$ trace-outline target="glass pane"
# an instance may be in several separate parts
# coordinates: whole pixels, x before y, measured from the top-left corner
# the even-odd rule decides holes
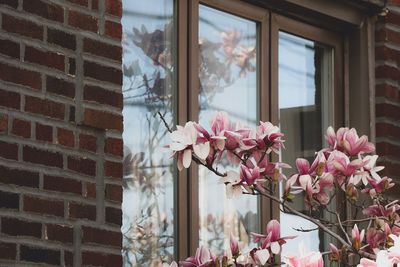
[[[254,126],[257,120],[257,85],[256,62],[256,23],[251,21],[204,6],[200,6],[199,15],[200,73],[199,118],[201,125],[208,125],[216,111],[226,111],[232,121],[239,122],[243,125]],[[229,237],[231,232],[246,245],[251,243],[250,232],[258,231],[259,227],[258,208],[258,201],[256,197],[246,196],[233,200],[225,198],[225,185],[218,183],[219,178],[203,167],[199,167],[200,244],[205,245],[217,252],[225,249],[229,252]],[[225,170],[233,168],[227,162],[219,170]]]
[[[321,149],[323,145],[323,134],[325,130],[332,121],[333,114],[331,105],[333,89],[333,81],[332,77],[333,69],[333,50],[318,43],[288,34],[280,31],[279,36],[279,90],[280,126],[285,135],[285,148],[281,154],[281,160],[295,167],[295,158],[305,158],[312,162],[315,157],[315,152]],[[324,246],[320,239],[319,231],[305,232],[299,232],[292,229],[312,229],[316,226],[296,216],[281,213],[281,219],[282,235],[298,235],[296,239],[284,246],[284,253],[298,251],[298,243],[303,242],[305,246],[311,250],[318,250]],[[301,195],[297,195],[298,201],[294,201],[293,206],[299,210],[306,210]]]
[[[165,117],[168,123],[173,124],[175,120],[175,60],[174,42],[175,38],[173,22],[174,4],[173,0],[155,0],[137,1],[123,0],[124,9],[122,21],[123,27],[123,68],[124,74],[123,85],[124,107],[123,111],[124,121],[124,181],[123,222],[122,231],[124,235],[123,246],[124,266],[159,266],[160,262],[169,261],[174,257],[174,182],[176,175],[176,168],[171,157],[162,150],[168,139],[166,130],[157,114],[159,110]]]

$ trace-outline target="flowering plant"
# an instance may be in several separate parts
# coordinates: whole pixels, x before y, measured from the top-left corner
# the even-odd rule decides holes
[[[227,196],[233,198],[245,194],[266,197],[278,204],[282,212],[299,216],[313,223],[335,240],[334,244],[330,244],[330,250],[323,252],[302,252],[298,255],[280,256],[283,247],[293,236],[281,237],[280,232],[280,223],[276,220],[271,220],[267,225],[264,233],[253,233],[253,239],[257,246],[247,251],[241,251],[234,235],[230,237],[230,252],[218,257],[205,247],[198,248],[195,255],[179,262],[179,266],[188,267],[237,266],[274,266],[311,267],[324,265],[323,255],[327,255],[328,261],[350,266],[353,261],[361,267],[374,266],[396,266],[400,261],[400,206],[397,201],[391,201],[384,193],[394,185],[391,178],[382,177],[378,174],[384,167],[376,166],[378,155],[371,155],[376,149],[366,136],[359,137],[355,129],[341,128],[336,131],[330,126],[325,135],[327,147],[317,152],[313,163],[299,157],[296,161],[296,172],[286,178],[281,168],[289,168],[289,164],[272,161],[271,154],[278,153],[284,146],[284,134],[280,132],[278,127],[268,122],[261,122],[256,128],[238,127],[230,121],[226,113],[219,112],[212,118],[210,131],[195,122],[188,122],[172,131],[164,120],[165,125],[169,131],[172,141],[168,147],[177,158],[177,166],[179,170],[190,167],[192,161],[209,169],[225,184]],[[329,204],[340,195],[357,214],[361,211],[362,215],[352,219],[347,218],[343,219],[338,212],[329,209]],[[237,171],[220,172],[217,167],[223,157],[237,167]],[[293,201],[303,201],[311,212],[303,213],[290,206]],[[334,215],[332,220],[316,216],[312,211],[325,210]],[[360,194],[367,194],[371,204],[366,206],[361,200]],[[278,196],[279,183],[286,181],[282,196]],[[178,266],[175,262],[170,266]]]

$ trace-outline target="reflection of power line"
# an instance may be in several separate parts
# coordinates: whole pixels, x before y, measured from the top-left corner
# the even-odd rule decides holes
[[[123,11],[123,15],[124,17],[141,18],[147,18],[155,20],[171,20],[173,19],[173,15],[171,14],[166,14],[162,15],[158,14],[153,14],[142,12],[132,11],[124,9]]]
[[[279,64],[279,70],[283,70],[290,73],[289,75],[305,76],[310,79],[315,79],[315,73],[311,72],[310,72],[306,70],[305,71],[297,69],[293,67],[287,66],[289,65]]]

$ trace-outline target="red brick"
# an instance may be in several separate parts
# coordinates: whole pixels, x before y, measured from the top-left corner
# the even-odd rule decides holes
[[[4,80],[5,81],[30,87],[33,89],[40,90],[41,88],[41,77],[39,73],[37,72],[27,70],[0,63],[0,79]]]
[[[68,159],[68,169],[84,174],[91,176],[95,176],[96,174],[96,162],[93,160],[86,158],[81,158],[69,156]]]
[[[31,22],[26,20],[20,19],[7,15],[3,14],[2,19],[2,29],[12,33],[14,33],[26,36],[31,38],[43,40],[43,27]]]
[[[98,0],[92,0],[92,9],[95,10],[99,10],[99,5]]]
[[[40,124],[41,123],[36,123],[36,139],[40,141],[52,142],[53,136],[53,130],[52,126]]]
[[[389,12],[384,18],[385,22],[390,23],[396,25],[400,25],[400,14],[398,14],[394,12]]]
[[[11,7],[16,8],[18,7],[18,1],[16,0],[0,0],[0,4],[2,4],[7,5]]]
[[[72,3],[75,4],[80,5],[86,7],[88,6],[88,0],[67,0],[67,1]]]
[[[82,185],[80,181],[73,179],[56,176],[44,175],[43,185],[43,189],[47,190],[60,192],[71,193],[79,195],[82,195]]]
[[[73,265],[73,253],[69,251],[64,251],[64,260],[66,267],[72,267]]]
[[[84,251],[82,254],[82,264],[84,265],[97,266],[122,266],[122,257],[121,255],[111,254],[106,254],[98,252]]]
[[[122,70],[111,67],[101,65],[93,62],[85,61],[84,64],[84,74],[87,78],[88,77],[102,81],[113,83],[118,85],[122,85]]]
[[[110,37],[115,39],[120,40],[122,39],[122,26],[120,23],[116,23],[111,21],[106,21],[105,24],[105,34]]]
[[[83,134],[80,134],[79,137],[79,147],[82,149],[88,150],[89,151],[96,152],[97,148],[97,139],[95,136]]]
[[[399,139],[400,137],[400,127],[391,124],[385,123],[381,122],[383,123],[376,123],[376,136],[379,137],[391,137],[395,139]]]
[[[18,93],[9,91],[0,90],[0,106],[16,109],[20,109],[20,100],[21,102],[20,96]]]
[[[86,183],[86,195],[84,195],[88,198],[90,198],[95,199],[96,197],[96,184],[94,183]]]
[[[40,0],[29,0],[23,2],[23,10],[37,15],[49,20],[51,20],[59,22],[64,22],[64,11],[62,7],[53,3],[49,4],[44,2]]]
[[[104,164],[104,172],[105,176],[121,179],[122,179],[123,173],[123,167],[121,162],[117,162],[105,161]]]
[[[395,120],[400,120],[400,107],[396,106],[386,103],[379,103],[381,104],[376,104],[376,117],[386,117],[391,118]]]
[[[11,243],[7,243],[0,241],[0,259],[11,260],[15,260],[16,258],[16,253],[17,251],[16,244]]]
[[[106,0],[106,13],[119,17],[123,16],[122,15],[122,2],[119,0]]]
[[[48,51],[40,50],[36,48],[28,46],[26,46],[25,51],[25,61],[38,64],[63,71],[65,70],[65,59],[64,55],[57,53]]]
[[[122,116],[118,114],[119,115],[103,111],[90,109],[85,109],[84,115],[84,119],[83,124],[87,126],[93,127],[101,129],[114,129],[118,130],[122,132],[123,127],[122,120]]]
[[[399,146],[385,142],[384,141],[382,142],[378,142],[376,145],[376,150],[378,155],[383,156],[387,156],[398,157],[400,154],[400,146]]]
[[[13,121],[11,133],[15,135],[26,138],[30,138],[31,136],[31,125],[29,121],[22,120],[18,119],[14,119]]]
[[[386,79],[397,80],[400,74],[400,70],[397,68],[392,66],[384,65],[382,66],[378,66],[375,71],[377,80],[378,79]]]
[[[69,243],[73,243],[73,229],[71,226],[56,224],[47,224],[45,230],[47,239],[49,240],[62,242],[64,244]]]
[[[15,185],[28,187],[39,188],[39,174],[35,172],[33,172],[22,170],[7,168],[9,167],[0,166],[0,182],[4,184],[11,184]]]
[[[123,97],[122,93],[118,92],[109,91],[97,86],[90,86],[86,85],[84,88],[84,100],[89,101],[96,102],[96,103],[108,105],[122,109],[123,103]]]
[[[73,147],[75,146],[75,136],[73,131],[65,129],[59,128],[57,128],[57,135],[58,143],[64,146]]]
[[[56,77],[47,76],[46,79],[46,88],[47,92],[48,92],[64,96],[70,98],[74,98],[75,96],[75,87],[74,83],[69,82],[62,79],[54,78]]]
[[[92,243],[110,246],[120,247],[122,243],[122,234],[119,232],[114,232],[106,230],[90,227],[83,226],[82,229],[82,242],[85,243]]]
[[[84,52],[90,53],[99,56],[111,59],[118,61],[120,61],[122,57],[122,48],[119,46],[110,45],[96,40],[85,38],[84,41]]]
[[[29,162],[48,166],[62,168],[63,166],[63,159],[62,154],[41,149],[28,146],[24,146],[23,149],[23,159],[25,162]]]
[[[123,143],[122,139],[116,138],[107,138],[105,141],[105,153],[114,155],[123,157]]]
[[[69,214],[70,218],[77,219],[88,219],[93,221],[96,220],[96,206],[83,204],[79,203],[69,203]]]
[[[72,50],[76,50],[76,38],[74,35],[55,29],[48,28],[47,33],[47,42]]]
[[[119,203],[123,202],[122,201],[123,190],[121,185],[107,184],[106,183],[105,192],[105,197],[107,200],[114,201]]]
[[[4,114],[0,114],[0,133],[7,133],[8,129],[8,115]]]
[[[14,210],[18,211],[20,206],[19,205],[19,194],[15,193],[0,191],[0,209],[7,209]]]
[[[98,30],[98,22],[97,18],[76,11],[70,10],[69,11],[69,22],[68,20],[69,25],[84,30],[88,31],[97,32]]]
[[[52,199],[42,199],[34,197],[28,196],[24,196],[23,202],[24,204],[24,211],[42,214],[55,216],[60,217],[64,217],[64,203],[61,201],[56,200]]]
[[[63,120],[65,115],[65,107],[63,104],[51,101],[46,99],[42,99],[34,97],[26,96],[25,101],[25,111],[50,117]]]
[[[0,39],[0,53],[14,58],[18,58],[19,60],[20,54],[20,46],[19,44],[9,40]]]
[[[121,209],[117,209],[112,207],[106,207],[105,216],[106,214],[106,222],[112,224],[118,225],[118,226],[122,225],[122,213]]]
[[[0,141],[0,157],[13,160],[18,160],[18,145],[16,144],[9,143],[2,141]]]
[[[385,84],[378,84],[380,85],[376,85],[376,96],[379,97],[386,97],[393,100],[400,101],[400,90],[397,88],[391,85]]]
[[[41,238],[41,236],[42,230],[41,232],[42,227],[41,223],[22,220],[14,218],[4,218],[4,216],[1,220],[1,232],[4,234],[14,236],[25,236]]]
[[[43,248],[33,247],[25,245],[21,245],[20,250],[20,259],[23,261],[39,263],[45,263],[55,265],[60,265],[60,257],[61,259],[60,251],[46,248]]]

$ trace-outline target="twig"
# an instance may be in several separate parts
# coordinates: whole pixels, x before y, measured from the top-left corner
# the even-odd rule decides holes
[[[165,120],[164,116],[162,115],[160,111],[157,112],[160,117],[160,118],[163,122],[165,126],[170,133],[172,133],[172,130],[171,129]]]

